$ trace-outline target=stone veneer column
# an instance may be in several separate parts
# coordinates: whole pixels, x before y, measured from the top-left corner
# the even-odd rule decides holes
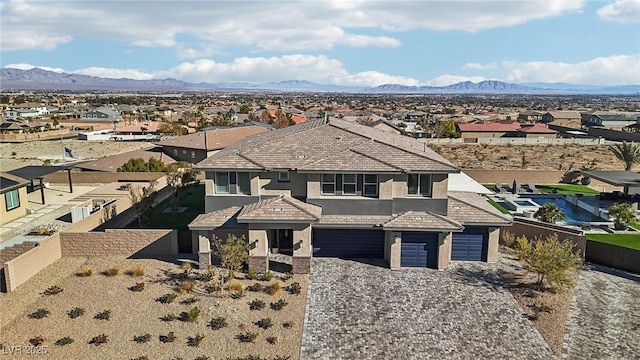
[[[292,273],[297,274],[306,274],[310,272],[312,252],[311,239],[312,229],[310,225],[303,226],[293,229],[293,249],[294,247],[292,262]]]
[[[208,269],[212,262],[211,255],[211,249],[210,240],[207,235],[207,231],[198,231],[198,251],[199,269]]]
[[[261,273],[269,270],[268,245],[267,229],[253,228],[251,224],[248,231],[249,251],[249,257],[248,261],[249,269]]]

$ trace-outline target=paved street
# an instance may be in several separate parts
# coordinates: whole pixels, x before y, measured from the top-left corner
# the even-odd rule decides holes
[[[563,349],[563,359],[640,359],[640,275],[628,273],[598,265],[590,265],[590,268],[581,271],[568,316]]]
[[[553,354],[531,322],[523,315],[519,306],[495,275],[505,264],[472,263],[454,264],[446,271],[423,269],[403,269],[399,271],[359,262],[336,259],[314,259],[310,283],[302,343],[301,358],[306,359],[501,359],[553,359]]]

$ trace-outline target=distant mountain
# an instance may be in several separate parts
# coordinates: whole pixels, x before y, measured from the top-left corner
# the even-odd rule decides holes
[[[0,68],[0,90],[72,90],[141,91],[234,91],[287,92],[335,92],[397,94],[408,93],[431,94],[625,94],[640,95],[640,85],[616,86],[594,86],[559,83],[539,83],[517,84],[503,82],[495,80],[488,80],[477,83],[467,81],[445,86],[411,86],[396,84],[386,84],[374,87],[362,87],[319,84],[303,80],[291,80],[267,83],[230,83],[226,82],[212,83],[194,83],[173,79],[136,80],[127,78],[116,79],[65,73],[59,73],[35,68],[27,70]]]

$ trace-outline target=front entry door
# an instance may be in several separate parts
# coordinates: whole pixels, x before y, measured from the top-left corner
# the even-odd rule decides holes
[[[276,229],[275,232],[275,236],[277,243],[277,247],[279,248],[279,252],[288,255],[293,255],[293,229]]]

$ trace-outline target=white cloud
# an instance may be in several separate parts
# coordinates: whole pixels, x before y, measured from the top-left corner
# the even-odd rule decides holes
[[[606,57],[601,57],[577,63],[569,63],[545,61],[533,62],[505,61],[502,66],[508,71],[506,81],[519,83],[526,82],[562,82],[585,85],[635,85],[640,84],[640,54],[634,55],[617,55]]]
[[[22,63],[17,63],[13,64],[8,64],[2,67],[6,68],[10,68],[22,70],[28,70],[36,68],[54,72],[61,73],[65,72],[65,70],[61,68],[55,68],[44,66],[40,66]]]
[[[496,68],[498,64],[494,63],[483,64],[475,63],[466,63],[463,67],[463,69],[476,70],[491,70]]]
[[[120,69],[97,67],[90,67],[87,68],[71,71],[71,73],[83,75],[94,76],[99,77],[120,79],[121,78],[126,78],[140,80],[146,80],[154,78],[153,74],[140,71],[132,69]]]
[[[480,82],[486,80],[486,78],[479,76],[464,76],[444,74],[428,81],[426,84],[430,86],[445,86],[457,83],[462,82],[470,81],[475,83]]]
[[[604,20],[622,23],[629,23],[640,22],[640,0],[618,0],[603,7],[597,10],[597,15]]]
[[[401,42],[389,32],[422,29],[477,31],[499,27],[509,27],[535,20],[558,16],[582,10],[586,0],[537,0],[515,1],[494,0],[472,1],[308,1],[299,2],[285,1],[254,2],[238,1],[101,1],[84,2],[76,1],[55,1],[55,7],[50,1],[10,0],[2,5],[2,24],[1,45],[3,50],[28,49],[50,49],[80,36],[108,39],[146,47],[175,47],[185,39],[202,41],[217,48],[245,46],[254,50],[289,50],[330,49],[337,46],[358,47],[397,47]]]

